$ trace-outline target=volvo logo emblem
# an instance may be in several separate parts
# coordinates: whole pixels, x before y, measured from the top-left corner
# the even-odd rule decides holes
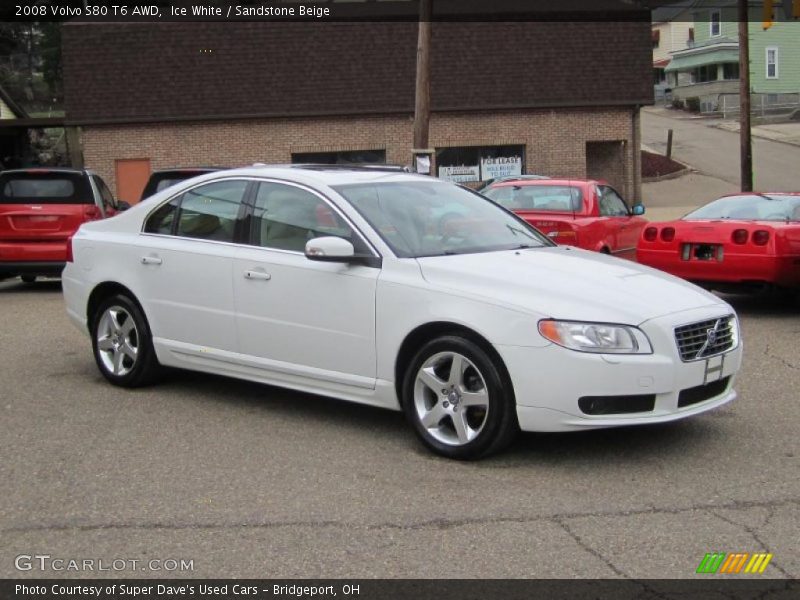
[[[706,339],[702,346],[697,353],[695,358],[697,359],[701,358],[708,348],[711,345],[715,344],[717,340],[718,335],[720,332],[720,327],[722,323],[722,319],[718,319],[715,323],[713,327],[706,330]]]

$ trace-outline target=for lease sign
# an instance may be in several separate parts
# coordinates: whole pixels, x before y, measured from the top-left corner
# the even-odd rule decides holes
[[[483,158],[481,161],[481,180],[495,179],[496,178],[521,175],[522,171],[522,161],[521,156],[512,156],[508,157]]]

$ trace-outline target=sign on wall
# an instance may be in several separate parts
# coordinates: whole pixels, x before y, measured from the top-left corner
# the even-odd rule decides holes
[[[460,165],[462,166],[440,166],[438,170],[438,177],[444,180],[456,183],[463,183],[480,181],[480,169],[478,165],[470,166]]]
[[[509,156],[506,157],[483,158],[481,161],[481,180],[485,181],[487,180],[510,176],[518,176],[522,174],[522,160],[521,156]]]

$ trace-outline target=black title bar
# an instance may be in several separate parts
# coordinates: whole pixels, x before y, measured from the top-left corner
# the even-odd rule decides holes
[[[113,600],[318,600],[479,600],[499,598],[506,600],[565,599],[586,600],[672,600],[721,598],[742,600],[768,597],[772,600],[795,600],[800,593],[800,584],[797,580],[745,579],[722,578],[714,575],[699,575],[691,580],[391,580],[343,579],[321,580],[152,580],[69,579],[61,580],[0,580],[0,597],[4,600],[74,600],[78,599]]]

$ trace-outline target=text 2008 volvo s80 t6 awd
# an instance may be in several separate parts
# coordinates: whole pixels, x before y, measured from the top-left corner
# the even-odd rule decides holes
[[[95,360],[102,374],[113,384],[134,387],[151,381],[161,365],[216,373],[403,411],[421,440],[433,451],[454,458],[481,457],[506,445],[520,428],[526,431],[561,431],[665,422],[691,416],[722,405],[736,397],[732,386],[742,355],[737,318],[729,304],[691,284],[637,264],[568,247],[557,247],[518,217],[474,192],[436,179],[389,170],[261,166],[210,174],[170,188],[112,219],[83,225],[72,240],[71,257],[62,278],[69,317],[91,336]]]

